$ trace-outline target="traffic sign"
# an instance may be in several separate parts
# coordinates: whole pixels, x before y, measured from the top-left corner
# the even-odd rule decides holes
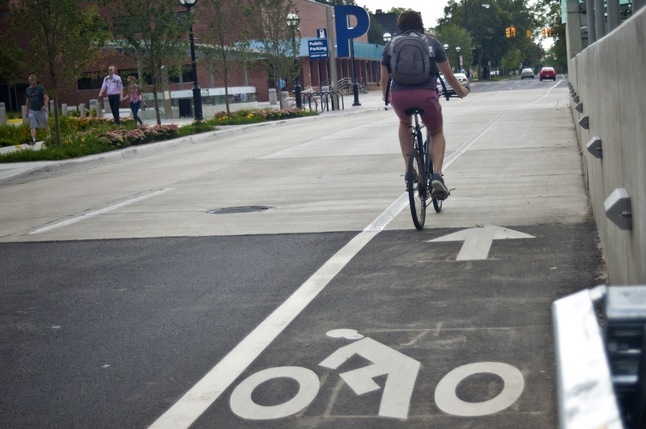
[[[327,39],[317,39],[315,40],[308,40],[309,59],[328,59],[328,43]]]

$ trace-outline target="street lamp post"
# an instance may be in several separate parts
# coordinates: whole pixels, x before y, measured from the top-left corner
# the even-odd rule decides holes
[[[193,30],[192,22],[189,28],[189,39],[191,55],[193,79],[194,81],[193,90],[194,112],[194,122],[202,122],[204,119],[202,109],[201,90],[198,83],[196,60]],[[186,7],[189,18],[190,20],[190,9],[196,4],[197,0],[178,0],[182,6]]]
[[[361,106],[359,99],[359,93],[358,86],[356,78],[355,65],[354,40],[354,37],[350,40],[351,46],[350,44],[351,58],[351,67],[353,86],[353,97],[354,99],[353,106]]]
[[[457,72],[459,72],[461,71],[461,67],[460,54],[461,49],[460,47],[456,47],[457,57],[456,68],[457,66]]]
[[[295,94],[296,108],[302,108],[301,87],[299,81],[299,76],[300,72],[299,65],[298,55],[296,47],[296,41],[295,37],[298,30],[298,26],[300,22],[300,19],[297,14],[293,13],[289,13],[286,18],[287,25],[291,29],[292,33],[292,41],[294,57],[294,67],[296,72],[294,90]]]

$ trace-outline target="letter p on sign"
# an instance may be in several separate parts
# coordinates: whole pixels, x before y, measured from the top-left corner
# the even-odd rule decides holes
[[[335,24],[337,40],[337,57],[349,57],[350,53],[349,44],[352,39],[359,37],[367,33],[370,25],[370,19],[367,11],[361,7],[357,6],[334,6],[335,16]],[[349,27],[349,16],[354,16],[357,22],[355,27]]]

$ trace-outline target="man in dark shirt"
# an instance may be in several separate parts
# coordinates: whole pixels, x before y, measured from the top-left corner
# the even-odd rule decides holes
[[[31,74],[28,79],[30,85],[26,90],[26,104],[28,112],[28,117],[30,125],[32,141],[30,144],[35,144],[36,140],[37,128],[43,128],[47,129],[47,135],[50,135],[49,131],[47,107],[49,103],[49,98],[43,86],[39,85],[37,82],[37,77],[33,74]]]

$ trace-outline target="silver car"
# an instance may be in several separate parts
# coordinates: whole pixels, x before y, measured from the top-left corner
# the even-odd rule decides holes
[[[535,76],[534,73],[533,69],[529,68],[523,68],[521,72],[521,80],[526,78],[530,78],[534,79]]]

